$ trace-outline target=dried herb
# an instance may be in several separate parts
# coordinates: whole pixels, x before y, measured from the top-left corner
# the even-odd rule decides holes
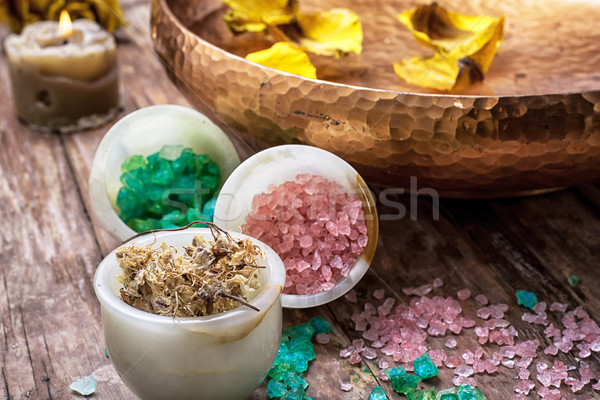
[[[211,230],[214,241],[208,241],[201,235],[195,235],[190,246],[184,246],[183,254],[177,255],[177,249],[164,243],[157,248],[152,245],[141,247],[135,245],[119,247],[116,256],[123,273],[119,278],[123,285],[120,293],[123,300],[128,304],[140,310],[160,315],[176,317],[194,317],[216,314],[236,308],[241,304],[260,311],[248,302],[259,289],[259,269],[263,268],[264,256],[262,250],[249,239],[237,239],[210,223],[206,223]]]

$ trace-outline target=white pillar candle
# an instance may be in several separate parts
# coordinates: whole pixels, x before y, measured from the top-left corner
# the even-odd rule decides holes
[[[83,19],[74,21],[71,28],[60,28],[56,21],[42,21],[26,27],[20,35],[10,35],[4,43],[9,62],[16,111],[20,119],[35,129],[66,132],[98,126],[117,113],[120,103],[116,62],[116,48],[114,38],[93,21]]]

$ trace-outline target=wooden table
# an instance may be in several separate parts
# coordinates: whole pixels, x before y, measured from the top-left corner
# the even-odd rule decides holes
[[[88,178],[94,153],[107,128],[64,136],[32,132],[17,121],[12,103],[6,61],[3,55],[0,70],[0,214],[2,224],[0,235],[0,339],[1,371],[0,399],[77,398],[67,386],[76,379],[93,373],[98,381],[96,399],[129,399],[134,397],[117,376],[105,352],[99,304],[95,297],[92,282],[96,265],[118,244],[106,234],[89,215]],[[309,394],[318,399],[352,398],[365,399],[376,384],[377,364],[366,360],[355,366],[339,356],[339,350],[359,336],[350,318],[372,294],[374,289],[382,287],[400,303],[411,300],[399,289],[429,282],[440,276],[446,284],[435,293],[455,296],[457,290],[468,287],[474,294],[484,293],[494,302],[505,302],[511,306],[507,317],[519,332],[519,340],[537,338],[546,343],[541,328],[519,320],[523,310],[517,307],[514,294],[517,289],[533,290],[541,300],[565,302],[572,306],[582,304],[595,320],[600,320],[600,282],[597,258],[600,254],[600,189],[596,184],[536,197],[499,200],[440,200],[439,221],[433,218],[435,207],[430,198],[420,197],[413,203],[408,195],[394,197],[415,215],[392,221],[382,221],[378,250],[369,272],[357,287],[359,304],[351,304],[342,298],[326,306],[305,310],[284,310],[284,323],[289,326],[303,322],[318,314],[333,322],[332,341],[327,345],[315,345],[317,356],[308,370]],[[151,48],[148,1],[122,0],[130,25],[120,33],[118,50],[125,114],[141,107],[165,103],[189,105],[168,78],[163,67]],[[496,374],[477,376],[479,385],[491,400],[512,399],[515,371],[502,368]],[[459,349],[473,349],[477,346],[472,332],[457,337]],[[563,386],[566,398],[600,398],[589,386],[576,396]],[[449,387],[453,372],[443,367],[437,383],[438,388]],[[581,284],[575,288],[568,285],[566,277],[571,273],[580,276]],[[342,380],[353,381],[354,389],[346,394],[339,390]],[[598,353],[588,359],[598,377],[600,369]],[[264,386],[256,391],[252,398],[266,398]],[[473,303],[465,306],[465,313],[472,316],[475,310]],[[391,398],[398,398],[385,383],[381,383]],[[379,212],[388,214],[396,211],[382,206]],[[572,356],[563,356],[561,360],[574,364]]]

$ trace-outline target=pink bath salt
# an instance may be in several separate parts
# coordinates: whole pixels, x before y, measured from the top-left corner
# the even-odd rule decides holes
[[[456,347],[457,346],[457,342],[456,339],[451,337],[445,343],[445,345],[446,347],[451,349]]]
[[[472,386],[477,386],[477,383],[475,379],[471,377],[465,377],[457,375],[455,375],[452,381],[455,386],[459,386],[465,384]]]
[[[355,291],[354,290],[350,290],[347,294],[346,292],[345,298],[348,302],[352,303],[356,303],[357,301],[357,295]]]
[[[468,299],[471,295],[471,291],[468,289],[462,289],[457,292],[457,295],[458,299],[464,301]]]
[[[457,356],[448,356],[444,362],[444,365],[448,368],[456,368],[462,365],[462,360]]]
[[[579,372],[580,374],[581,380],[584,384],[588,384],[594,377],[594,375],[589,367],[586,363],[582,361],[580,364]]]
[[[382,300],[385,295],[385,290],[383,289],[378,289],[373,292],[373,297],[378,300]]]
[[[369,347],[365,347],[362,352],[362,355],[367,359],[371,360],[377,358],[377,354],[376,351]]]
[[[315,336],[315,338],[316,342],[320,344],[328,344],[330,341],[330,335],[326,333],[320,333]]]
[[[260,234],[262,241],[274,249],[284,261],[288,275],[296,276],[284,287],[284,293],[297,294],[311,294],[330,289],[337,282],[348,274],[368,242],[367,230],[361,201],[357,195],[348,192],[340,185],[317,175],[299,174],[294,181],[289,181],[279,185],[271,185],[267,192],[254,197],[250,213],[246,218],[242,231],[252,236]],[[334,271],[321,271],[326,266]],[[299,275],[292,272],[302,273],[301,280],[297,279]]]
[[[543,400],[561,400],[562,396],[561,392],[557,389],[551,389],[544,387],[543,387],[537,392]]]
[[[349,362],[352,364],[356,364],[360,363],[361,359],[360,353],[356,351],[355,351],[350,355],[349,360]]]
[[[389,367],[389,364],[385,359],[381,358],[378,363],[378,367],[381,369],[385,369]]]
[[[351,346],[348,347],[340,350],[340,357],[345,358],[349,357],[354,351],[354,348]]]
[[[488,304],[489,304],[488,298],[483,294],[477,294],[474,299],[479,303],[484,306]]]
[[[530,372],[526,367],[524,368],[520,368],[518,373],[518,377],[519,379],[526,380],[530,378]]]
[[[531,390],[535,387],[535,383],[533,381],[529,380],[520,380],[515,387],[514,390],[517,393],[528,395]]]
[[[439,288],[443,286],[444,284],[443,280],[441,278],[437,277],[433,280],[432,285],[432,287],[435,288]]]
[[[550,309],[551,312],[557,312],[564,313],[567,311],[568,307],[568,305],[563,303],[555,302],[551,304]]]
[[[575,393],[581,390],[586,385],[583,382],[572,377],[569,377],[565,379],[565,384],[570,387],[572,392]]]
[[[446,359],[447,359],[447,355],[443,349],[437,349],[435,350],[431,350],[427,353],[429,354],[432,361],[436,367],[441,367]]]
[[[352,390],[353,386],[350,382],[342,382],[340,386],[340,389],[343,391],[347,392]]]

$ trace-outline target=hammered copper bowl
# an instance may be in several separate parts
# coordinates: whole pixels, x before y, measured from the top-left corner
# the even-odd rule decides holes
[[[337,154],[353,165],[368,182],[392,186],[408,187],[410,176],[418,177],[418,187],[430,186],[447,195],[470,196],[497,196],[533,192],[582,183],[600,177],[600,30],[596,29],[600,16],[600,5],[597,0],[570,1],[566,0],[440,1],[441,6],[467,14],[505,15],[505,39],[483,82],[457,93],[437,93],[408,85],[395,75],[391,63],[402,58],[428,53],[396,19],[398,13],[415,5],[413,1],[393,0],[300,0],[302,11],[346,7],[360,14],[364,32],[363,53],[338,60],[312,56],[320,80],[313,80],[275,70],[246,61],[243,57],[249,52],[269,47],[268,37],[252,34],[233,35],[222,22],[226,7],[218,0],[153,0],[152,24],[155,50],[165,62],[174,79],[199,109],[213,111],[221,124],[227,125],[231,136],[239,136],[255,150],[278,144],[299,143],[317,146]]]

